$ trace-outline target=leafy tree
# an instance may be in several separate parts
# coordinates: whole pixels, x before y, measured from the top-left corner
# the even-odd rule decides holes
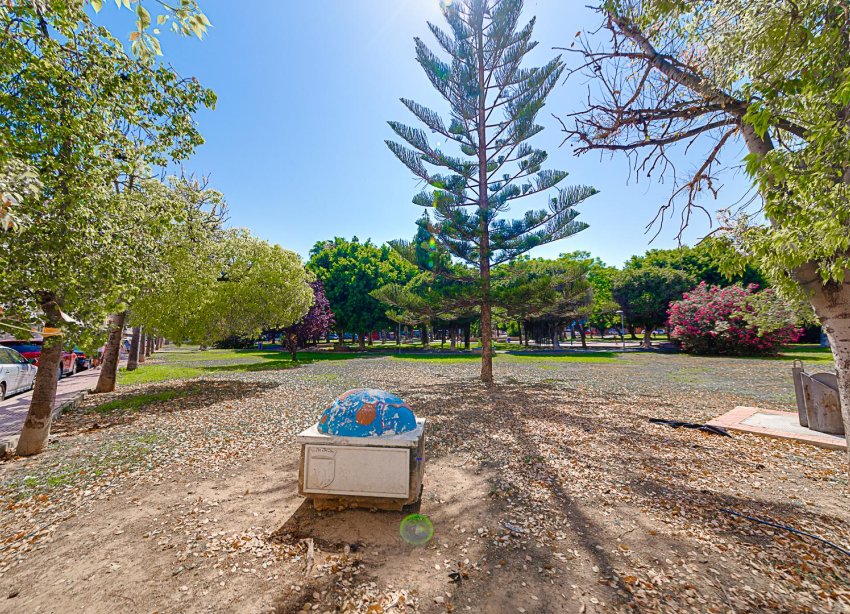
[[[129,301],[123,303],[125,310],[115,314],[110,319],[108,339],[104,350],[103,363],[94,392],[109,392],[115,389],[121,340],[124,327],[128,321],[141,330],[159,335],[165,331],[179,342],[186,339],[186,329],[194,314],[205,306],[203,299],[204,280],[216,281],[224,265],[216,248],[223,238],[222,222],[226,208],[222,195],[194,178],[182,176],[169,178],[168,187],[159,184],[158,196],[171,202],[181,213],[172,220],[158,243],[146,255],[144,279],[139,281],[137,294]],[[133,347],[127,368],[131,371],[134,355]],[[175,283],[180,286],[178,292],[173,292]]]
[[[116,0],[117,9],[125,8],[135,13],[136,17],[135,29],[129,34],[132,52],[142,60],[149,61],[162,54],[159,38],[162,27],[167,27],[176,33],[187,36],[192,35],[202,39],[211,23],[207,17],[201,10],[196,0],[182,0],[178,3],[171,4],[157,0]],[[19,13],[22,8],[33,8],[45,29],[49,27],[50,19],[60,17],[70,20],[79,19],[85,7],[89,6],[98,14],[103,8],[104,0],[83,0],[71,3],[54,1],[46,2],[32,2],[28,0],[6,0],[0,7],[0,19]],[[153,6],[156,19],[155,25],[149,8]]]
[[[563,326],[572,322],[586,320],[590,312],[592,301],[592,290],[588,278],[589,264],[584,260],[564,255],[556,260],[538,259],[519,259],[494,270],[493,302],[511,318],[517,320],[524,326],[526,333],[526,344],[531,330],[546,331],[543,336],[551,338],[555,347],[559,347],[559,335]],[[582,339],[584,344],[583,328]]]
[[[443,13],[451,29],[448,33],[429,23],[429,28],[450,60],[444,61],[417,38],[415,55],[430,81],[451,107],[450,121],[446,124],[436,112],[405,98],[402,102],[440,141],[431,145],[425,131],[390,121],[391,128],[409,147],[387,140],[388,147],[417,176],[431,187],[415,197],[413,203],[434,210],[433,236],[454,257],[476,268],[482,344],[481,381],[492,382],[492,324],[491,267],[507,262],[537,246],[567,237],[587,227],[577,221],[575,206],[596,192],[590,187],[559,189],[547,209],[528,211],[521,219],[508,221],[500,217],[516,200],[555,188],[568,174],[562,171],[542,170],[548,154],[529,145],[528,141],[543,129],[535,120],[564,68],[559,56],[538,68],[522,68],[524,58],[537,44],[531,40],[534,20],[518,30],[523,0],[461,0],[443,4]]]
[[[417,231],[412,241],[398,240],[392,240],[387,243],[403,258],[412,264],[421,271],[433,273],[437,275],[449,272],[457,273],[457,270],[448,251],[440,244],[436,240],[431,230],[431,221],[427,211],[416,221]]]
[[[670,302],[681,298],[683,293],[693,287],[694,279],[682,271],[668,268],[642,267],[637,269],[627,269],[621,272],[614,281],[612,292],[614,299],[620,304],[627,322],[644,328],[643,348],[651,348],[651,332],[657,327],[666,323],[668,309]]]
[[[406,325],[422,327],[421,341],[426,348],[430,345],[428,327],[436,323],[449,328],[451,345],[455,349],[457,329],[462,326],[468,329],[471,322],[477,319],[477,295],[470,287],[471,272],[467,266],[453,262],[449,253],[433,236],[430,229],[430,219],[426,212],[417,222],[417,232],[412,242],[401,240],[390,241],[389,245],[403,258],[420,271],[405,284],[390,284],[381,287],[371,293],[373,297],[392,308],[385,313],[390,320]]]
[[[391,283],[377,288],[370,293],[371,297],[392,308],[384,312],[386,317],[393,322],[415,327],[421,327],[421,340],[424,348],[429,347],[428,327],[438,314],[438,304],[430,294],[429,278],[424,274],[418,274],[406,284]]]
[[[797,340],[801,332],[797,325],[797,315],[794,309],[770,288],[757,293],[755,283],[746,287],[735,285],[721,288],[701,282],[696,288],[684,294],[682,300],[671,302],[669,313],[672,336],[681,341],[684,349],[697,354],[743,355],[775,354],[782,346]]]
[[[388,324],[384,306],[369,293],[391,283],[404,284],[415,274],[415,269],[389,246],[377,247],[369,241],[362,243],[355,237],[350,241],[337,237],[331,242],[317,242],[311,251],[308,267],[323,284],[334,315],[335,322],[340,332],[349,331],[359,333],[359,342],[361,349],[365,347],[365,336],[369,332],[383,327]],[[344,337],[340,333],[340,344]]]
[[[652,249],[642,256],[632,256],[626,263],[624,268],[628,269],[649,266],[661,268],[671,268],[683,271],[690,275],[698,282],[705,282],[710,285],[725,286],[736,284],[757,284],[762,287],[766,285],[766,281],[760,272],[749,263],[745,263],[739,271],[729,272],[724,270],[723,261],[715,254],[717,241],[708,240],[694,247],[684,246],[674,249]]]
[[[37,197],[40,193],[42,186],[35,169],[27,163],[13,157],[7,156],[4,158],[0,156],[0,232],[7,232],[16,230],[32,221],[25,217],[22,219],[20,211],[21,204],[24,199]],[[11,149],[0,140],[0,150],[7,151]]]
[[[257,336],[262,330],[284,328],[305,317],[313,301],[314,292],[309,283],[311,279],[297,254],[253,237],[245,229],[229,229],[213,235],[201,243],[195,237],[169,251],[169,269],[157,285],[132,304],[132,314],[135,321],[142,322],[152,332],[178,342],[188,342],[206,345],[231,336]]]
[[[309,341],[316,342],[323,335],[327,334],[334,327],[334,316],[327,298],[321,281],[316,280],[310,283],[313,293],[313,302],[308,312],[297,322],[281,331],[285,344],[291,355],[293,360],[297,360],[297,348],[304,347]]]
[[[70,8],[39,14],[40,3],[18,3],[4,9],[0,21],[4,35],[0,41],[0,141],[10,147],[0,152],[0,168],[15,160],[35,172],[41,187],[38,195],[25,195],[17,211],[29,221],[16,232],[2,234],[0,298],[10,316],[76,334],[83,330],[99,330],[105,317],[133,295],[144,276],[148,253],[157,248],[162,231],[177,214],[167,200],[146,198],[154,183],[145,179],[148,167],[187,157],[202,140],[191,118],[199,106],[214,104],[214,95],[192,80],[181,79],[170,70],[144,65],[126,55],[119,43],[104,30],[92,26],[81,12]],[[17,449],[18,454],[38,453],[46,444],[62,342],[61,336],[51,336],[45,342],[31,406]]]
[[[583,261],[587,267],[587,278],[592,290],[592,303],[587,318],[587,326],[601,330],[603,337],[606,330],[620,323],[616,313],[620,306],[613,298],[612,291],[613,283],[620,271],[615,267],[608,266],[598,257],[592,257],[589,252],[577,251],[561,256]]]
[[[308,282],[312,281],[312,276],[306,270],[297,254],[251,236],[246,229],[228,230],[220,250],[226,261],[211,298],[209,311],[215,319],[207,329],[207,338],[211,341],[233,334],[256,335],[263,329],[287,327],[302,318],[308,311],[313,301],[314,293]]]
[[[847,0],[824,0],[816,2],[776,2],[772,0],[711,0],[704,2],[672,2],[668,0],[607,0],[598,6],[611,42],[602,46],[597,39],[585,41],[584,63],[594,82],[593,103],[565,129],[579,143],[578,151],[615,150],[629,153],[637,171],[666,169],[676,176],[674,193],[664,209],[669,211],[678,199],[684,201],[683,224],[704,205],[697,197],[717,192],[723,163],[743,164],[759,195],[754,207],[719,211],[722,235],[717,236],[728,248],[719,252],[729,266],[740,269],[743,258],[753,263],[779,290],[787,294],[802,293],[811,303],[830,341],[837,370],[844,424],[850,432],[850,239],[848,108],[850,104],[850,56],[847,45]],[[696,162],[694,172],[685,176],[670,165],[677,144]]]

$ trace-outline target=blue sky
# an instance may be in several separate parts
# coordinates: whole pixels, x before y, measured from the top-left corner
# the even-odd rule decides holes
[[[230,206],[230,224],[250,228],[256,235],[305,255],[315,242],[336,236],[369,238],[378,243],[395,238],[411,238],[421,210],[409,201],[421,187],[386,147],[383,140],[394,136],[385,122],[392,119],[417,124],[398,99],[406,96],[442,112],[447,109],[414,59],[414,35],[434,43],[425,21],[443,25],[438,0],[255,0],[246,3],[229,0],[202,0],[201,4],[214,26],[203,41],[163,34],[164,57],[183,75],[194,75],[219,95],[217,110],[199,114],[199,124],[207,142],[186,165],[187,170],[210,176],[211,185],[225,193]],[[583,248],[614,266],[651,247],[673,247],[677,220],[673,220],[651,246],[643,228],[670,194],[670,185],[630,178],[625,157],[589,154],[576,159],[568,145],[561,147],[562,136],[552,113],[560,115],[580,109],[587,96],[587,82],[579,76],[556,88],[538,119],[547,129],[531,143],[550,151],[549,166],[570,172],[566,182],[593,185],[601,192],[581,206],[581,219],[591,227],[574,237],[535,249],[532,255],[550,256]],[[535,38],[540,43],[530,59],[538,65],[557,53],[552,47],[570,45],[577,31],[597,28],[597,16],[579,0],[526,0],[527,17],[538,16]],[[740,174],[729,174],[722,201],[704,203],[714,208],[736,202],[747,186]],[[106,18],[120,37],[132,29],[132,14],[117,14],[113,5]],[[513,215],[546,204],[532,198],[517,201]],[[701,219],[686,236],[690,242],[706,233],[707,223]],[[680,171],[691,170],[698,161],[680,160]]]

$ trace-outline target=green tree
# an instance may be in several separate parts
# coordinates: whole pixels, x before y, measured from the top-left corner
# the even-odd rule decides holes
[[[588,279],[589,263],[584,259],[577,259],[569,255],[563,255],[556,260],[542,259],[519,259],[494,269],[494,285],[493,289],[494,303],[511,319],[518,321],[525,328],[526,344],[532,331],[543,331],[545,337],[551,338],[554,347],[559,348],[559,336],[563,327],[575,321],[585,321],[589,315],[592,303],[592,289]],[[582,326],[580,330],[583,344],[585,340]]]
[[[196,0],[182,0],[178,3],[171,4],[158,0],[116,0],[117,9],[128,9],[136,15],[135,29],[127,36],[133,53],[143,60],[150,61],[162,54],[160,39],[161,29],[165,27],[178,34],[187,36],[194,35],[201,40],[212,23],[202,11]],[[32,2],[28,0],[6,0],[0,7],[0,19],[20,13],[22,9],[33,9],[45,30],[49,27],[50,20],[59,17],[69,20],[80,19],[84,9],[89,5],[96,14],[103,10],[104,0],[82,0],[74,2]],[[153,6],[156,24],[149,9]]]
[[[38,3],[13,5],[0,13],[0,110],[0,141],[10,147],[0,152],[0,167],[16,160],[38,176],[40,194],[24,196],[17,211],[29,221],[17,231],[0,235],[0,299],[10,317],[64,331],[66,336],[100,328],[106,315],[132,296],[145,273],[146,254],[158,246],[162,231],[176,214],[166,201],[149,202],[145,195],[151,183],[142,179],[149,166],[187,157],[202,140],[191,117],[199,106],[214,104],[214,95],[192,80],[182,80],[169,69],[146,66],[127,56],[118,42],[105,30],[93,27],[80,12],[71,9],[39,14]],[[18,454],[38,453],[46,444],[63,337],[54,334],[46,339],[29,412],[17,447]]]
[[[431,187],[415,197],[413,203],[434,210],[433,236],[455,257],[479,270],[477,285],[482,345],[481,380],[492,383],[492,324],[491,267],[510,261],[537,246],[567,237],[587,227],[577,221],[575,206],[596,192],[590,187],[559,188],[546,209],[529,211],[520,219],[508,221],[500,217],[518,200],[556,187],[567,177],[567,172],[541,169],[548,155],[527,142],[543,129],[535,120],[564,68],[559,56],[541,67],[523,68],[523,59],[537,45],[531,39],[535,19],[518,30],[523,4],[522,0],[460,0],[443,4],[443,13],[450,27],[450,34],[429,23],[429,28],[450,61],[444,61],[417,38],[415,55],[430,81],[451,107],[451,119],[447,126],[437,113],[405,98],[402,102],[439,140],[432,146],[425,130],[412,128],[397,122],[389,122],[392,129],[409,147],[388,140],[389,149],[417,176]],[[461,156],[450,153],[455,148]]]
[[[600,47],[597,39],[584,46],[584,63],[594,82],[593,105],[564,128],[579,144],[577,151],[614,150],[629,152],[637,169],[666,168],[677,176],[673,196],[664,208],[668,211],[678,199],[684,200],[683,222],[706,204],[697,201],[699,195],[717,193],[723,162],[744,165],[758,193],[754,208],[720,210],[721,240],[729,247],[720,253],[730,267],[741,268],[742,258],[751,262],[784,294],[801,293],[809,300],[830,341],[837,370],[844,424],[850,433],[850,245],[850,138],[850,59],[846,0],[795,2],[764,0],[712,0],[704,2],[672,2],[668,0],[607,0],[598,6],[610,38],[610,44]],[[687,176],[668,165],[678,144],[694,162],[695,171]]]
[[[392,308],[385,311],[386,317],[391,321],[408,326],[421,327],[421,340],[423,347],[428,348],[430,343],[428,332],[428,327],[438,314],[438,307],[429,295],[430,284],[428,283],[429,279],[425,274],[418,274],[406,284],[393,283],[382,286],[370,292],[371,297]]]
[[[453,262],[450,254],[432,235],[429,215],[425,213],[417,222],[417,232],[412,241],[396,240],[388,242],[390,246],[405,260],[420,271],[405,284],[389,284],[372,292],[372,296],[383,303],[392,307],[386,314],[389,319],[406,325],[422,327],[421,341],[426,348],[429,344],[428,327],[435,323],[449,329],[451,346],[455,350],[457,329],[463,327],[467,330],[472,321],[477,319],[477,293],[469,285],[475,281],[475,272],[463,264]]]
[[[137,211],[162,211],[168,214],[160,225],[140,218],[136,224],[137,232],[155,233],[134,258],[134,275],[132,284],[123,288],[115,302],[120,310],[111,315],[100,374],[93,392],[100,393],[115,391],[123,329],[128,322],[136,327],[142,324],[133,313],[132,306],[155,287],[170,278],[174,255],[188,242],[198,246],[205,245],[218,235],[225,206],[221,194],[202,185],[192,178],[172,177],[165,183],[153,179],[135,180],[135,191],[122,193],[124,198],[137,198],[142,204]],[[171,304],[157,310],[161,317],[165,317]],[[140,341],[144,341],[150,331],[149,327],[140,332]],[[134,365],[130,359],[128,369]],[[145,347],[141,355],[143,363]],[[146,236],[139,233],[136,238]]]
[[[21,229],[22,224],[27,224],[32,221],[25,217],[23,219],[20,212],[21,202],[26,198],[37,197],[40,193],[42,186],[36,170],[24,161],[8,156],[0,157],[0,232],[7,232]],[[12,149],[0,140],[0,150],[8,152]]]
[[[175,246],[168,253],[169,266],[157,284],[132,304],[131,313],[133,321],[142,324],[153,333],[176,341],[207,345],[230,336],[257,336],[262,330],[284,328],[295,323],[307,313],[313,301],[313,291],[309,284],[313,277],[306,270],[297,254],[256,238],[243,229],[229,229],[212,234],[200,242],[196,235]]]
[[[607,266],[599,257],[592,257],[589,252],[577,251],[561,256],[583,261],[587,267],[587,277],[592,289],[592,302],[590,310],[587,316],[587,326],[601,330],[603,337],[606,330],[620,323],[616,313],[620,306],[613,298],[612,291],[613,283],[620,271],[615,267]]]
[[[308,268],[323,282],[326,296],[330,303],[340,335],[340,344],[343,340],[343,332],[348,331],[359,334],[359,343],[362,350],[365,346],[365,337],[370,332],[388,325],[385,307],[370,294],[375,290],[390,284],[406,284],[415,273],[415,268],[389,246],[377,247],[369,241],[362,243],[355,237],[350,241],[337,237],[332,241],[316,243],[310,253]]]
[[[644,256],[633,255],[625,264],[624,268],[628,269],[649,266],[661,268],[672,268],[686,272],[694,278],[697,283],[702,282],[716,286],[727,286],[737,284],[748,285],[754,283],[762,287],[767,285],[766,281],[762,274],[749,263],[744,263],[742,268],[734,272],[725,271],[723,260],[716,255],[717,241],[710,239],[694,247],[684,246],[672,249],[654,249],[647,251]]]
[[[644,328],[643,348],[651,348],[651,336],[653,329],[666,323],[668,317],[667,312],[671,301],[680,300],[683,294],[695,285],[692,277],[682,271],[668,268],[643,267],[635,269],[626,269],[617,276],[612,287],[612,296],[620,304],[627,322]]]

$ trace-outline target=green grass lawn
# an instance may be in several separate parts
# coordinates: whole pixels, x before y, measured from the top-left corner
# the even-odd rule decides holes
[[[157,365],[142,364],[137,370],[131,372],[121,369],[118,374],[118,384],[127,385],[165,381],[179,379],[188,379],[202,375],[206,372],[203,369],[195,367],[189,367],[178,365],[169,365],[165,364]]]
[[[320,352],[298,352],[298,362],[292,361],[289,353],[275,350],[189,350],[164,352],[155,355],[156,362],[140,364],[138,368],[132,372],[121,369],[118,375],[118,383],[125,385],[156,382],[191,378],[223,372],[247,372],[288,369],[299,365],[320,361],[347,360],[357,358],[377,358],[378,354],[324,351]]]
[[[781,351],[779,355],[769,358],[776,360],[787,360],[789,361],[797,359],[807,362],[833,362],[833,356],[830,348],[823,348],[818,345],[802,344],[792,344]]]
[[[405,351],[400,354],[393,352],[392,346],[387,346],[385,352],[374,350],[364,352],[306,351],[298,353],[298,362],[293,362],[288,353],[274,350],[180,350],[157,353],[154,361],[141,364],[133,371],[119,370],[118,384],[127,385],[187,379],[224,372],[248,372],[287,369],[319,361],[334,361],[356,359],[370,359],[385,356],[394,360],[431,362],[443,364],[462,364],[480,360],[480,353],[430,353]],[[549,353],[541,352],[533,355],[496,354],[495,361],[502,363],[533,363],[558,364],[570,362],[595,363],[615,362],[618,354],[611,352],[601,352]]]
[[[332,361],[388,357],[393,360],[443,364],[460,364],[473,363],[480,360],[480,351],[461,353],[444,350],[441,354],[438,345],[427,351],[412,347],[403,347],[400,354],[396,352],[395,346],[388,344],[386,346],[374,345],[365,352],[310,351],[298,352],[298,362],[293,362],[287,352],[273,350],[209,350],[201,351],[196,349],[174,350],[155,354],[155,361],[141,364],[137,370],[130,372],[122,369],[118,376],[118,383],[125,385],[187,379],[224,372],[246,372],[287,369],[318,361]],[[536,364],[542,367],[572,363],[613,363],[619,360],[620,355],[615,352],[572,351],[552,352],[533,350],[527,354],[499,353],[494,357],[497,363]],[[790,361],[797,359],[810,363],[827,365],[833,361],[830,349],[808,344],[794,344],[787,347],[778,356],[743,358],[754,359]],[[510,350],[520,351],[524,348],[516,345],[499,344]]]

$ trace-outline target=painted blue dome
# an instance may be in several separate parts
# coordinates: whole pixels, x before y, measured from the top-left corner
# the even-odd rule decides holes
[[[379,389],[354,389],[346,392],[336,399],[330,407],[324,410],[318,424],[318,430],[326,434],[349,437],[366,437],[398,434],[414,430],[416,426],[415,416],[412,410],[400,397]]]

